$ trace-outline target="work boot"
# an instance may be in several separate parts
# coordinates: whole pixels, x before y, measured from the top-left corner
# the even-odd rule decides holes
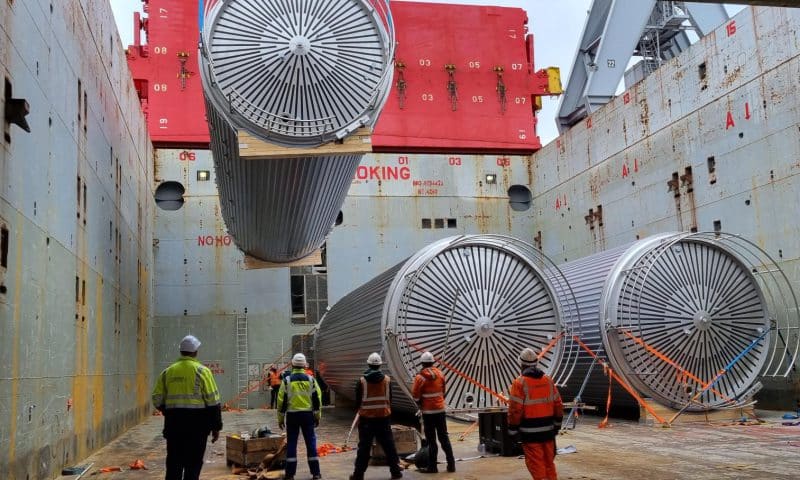
[[[399,479],[403,477],[403,476],[402,472],[399,471],[391,474],[391,479]]]
[[[453,462],[449,462],[447,465],[447,472],[452,473],[456,471],[455,463]]]
[[[438,473],[438,467],[434,466],[432,467],[428,467],[419,469],[419,472],[424,473]]]
[[[349,476],[349,480],[364,480],[364,478],[363,474],[358,474],[354,473]]]

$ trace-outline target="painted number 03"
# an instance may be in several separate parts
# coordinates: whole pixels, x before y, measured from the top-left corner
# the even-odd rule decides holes
[[[449,157],[448,160],[449,165],[454,166],[461,166],[462,162],[462,161],[461,157]]]
[[[433,102],[434,100],[434,95],[431,93],[423,93],[421,97],[423,101],[429,102]]]

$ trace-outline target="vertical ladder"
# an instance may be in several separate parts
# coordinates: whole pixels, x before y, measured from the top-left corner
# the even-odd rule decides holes
[[[248,395],[241,395],[245,390],[249,388],[248,363],[248,348],[247,325],[247,319],[246,315],[238,315],[236,319],[237,376],[237,390],[240,395],[238,406],[239,409],[248,409]]]

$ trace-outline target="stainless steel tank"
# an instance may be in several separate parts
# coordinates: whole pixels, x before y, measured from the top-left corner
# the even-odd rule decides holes
[[[261,160],[243,160],[239,154],[238,131],[243,130],[262,140],[287,147],[312,147],[344,138],[360,127],[374,125],[390,91],[393,66],[394,34],[388,0],[304,0],[229,0],[215,3],[206,13],[201,46],[201,71],[220,197],[221,212],[229,232],[242,250],[255,257],[274,262],[288,262],[310,254],[321,245],[335,220],[361,157],[357,155],[315,156]]]
[[[448,381],[447,404],[450,411],[479,410],[504,405],[494,394],[506,394],[511,381],[519,374],[518,354],[525,347],[547,350],[540,362],[543,369],[556,379],[567,378],[576,355],[572,343],[563,341],[564,311],[575,313],[575,302],[570,300],[568,289],[559,274],[545,275],[544,270],[553,265],[532,246],[510,237],[491,235],[449,237],[434,243],[350,293],[330,308],[319,325],[315,337],[315,355],[324,379],[342,397],[353,400],[355,381],[365,372],[367,355],[377,351],[383,356],[386,371],[394,380],[393,409],[416,410],[410,396],[411,381],[420,368],[419,356],[428,349],[436,356]],[[557,299],[564,298],[562,306]]]
[[[727,366],[732,365],[715,386],[697,398],[688,409],[701,410],[734,404],[750,394],[760,375],[774,361],[774,316],[766,301],[763,263],[753,260],[754,246],[731,240],[737,237],[708,234],[662,234],[561,265],[561,269],[577,299],[581,313],[582,339],[591,349],[608,359],[610,366],[640,394],[673,408],[682,408]],[[589,403],[605,405],[610,380],[596,364],[581,399]],[[585,354],[578,362],[573,375],[561,393],[571,399],[578,391],[591,365],[592,357]],[[619,406],[635,406],[637,401],[615,385],[611,404]]]

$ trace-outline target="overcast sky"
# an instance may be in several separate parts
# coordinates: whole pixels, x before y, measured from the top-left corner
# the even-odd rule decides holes
[[[557,66],[561,68],[562,84],[566,84],[579,40],[592,0],[561,0],[557,2],[550,0],[438,0],[434,3],[448,3],[518,7],[526,10],[529,20],[529,29],[535,36],[535,45],[536,67]],[[132,29],[134,11],[141,11],[141,0],[110,0],[116,17],[123,43],[126,46],[132,43],[133,36]],[[539,114],[539,126],[538,131],[544,145],[557,136],[555,121],[558,105],[558,98],[544,98],[544,109]],[[728,7],[731,13],[739,11],[743,7]]]

